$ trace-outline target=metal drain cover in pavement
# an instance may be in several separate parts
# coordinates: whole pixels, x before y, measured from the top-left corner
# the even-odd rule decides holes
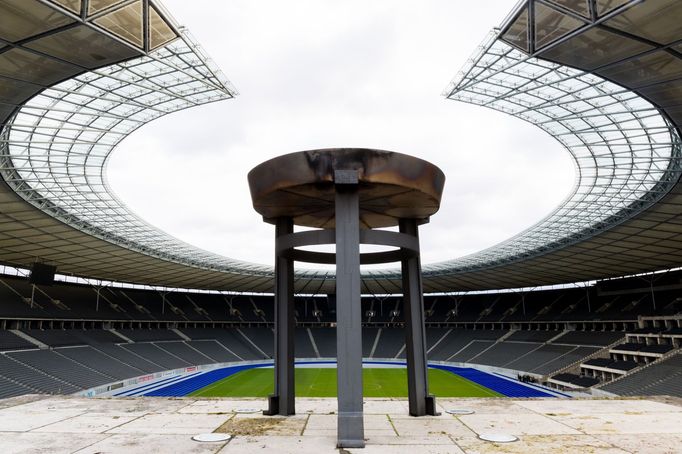
[[[229,434],[217,433],[205,433],[203,434],[199,434],[192,437],[192,440],[200,442],[224,442],[229,440],[233,437]]]
[[[262,411],[261,409],[253,408],[239,408],[234,410],[235,413],[246,414],[254,413],[258,413]]]
[[[449,409],[445,411],[447,412],[446,413],[453,415],[468,415],[473,414],[476,412],[474,410],[468,409]]]
[[[518,441],[518,437],[509,434],[495,433],[486,433],[482,434],[477,435],[481,440],[493,442],[498,443],[506,443],[511,442]]]

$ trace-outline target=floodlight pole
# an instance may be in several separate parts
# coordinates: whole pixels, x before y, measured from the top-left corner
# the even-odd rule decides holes
[[[295,414],[295,380],[294,376],[295,366],[294,333],[295,328],[293,283],[294,269],[292,259],[276,253],[275,262],[275,293],[274,297],[275,311],[275,344],[274,361],[275,383],[274,393],[269,398],[268,410],[264,411],[264,415],[280,415],[285,416]],[[274,219],[276,242],[283,236],[293,233],[293,220],[288,217]]]
[[[360,448],[365,446],[364,436],[362,375],[362,332],[360,258],[359,205],[358,180],[358,170],[335,170],[334,176],[335,184],[335,225],[336,259],[337,379],[338,416],[337,421],[337,447],[342,448]]]

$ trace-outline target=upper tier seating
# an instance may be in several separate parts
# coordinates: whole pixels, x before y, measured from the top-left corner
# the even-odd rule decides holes
[[[628,396],[643,395],[669,395],[678,397],[682,397],[682,354],[678,354],[653,364],[611,383],[605,385],[600,389],[620,395]]]
[[[14,350],[18,350],[28,348],[35,348],[34,344],[18,336],[10,331],[4,330],[0,330],[0,351]]]

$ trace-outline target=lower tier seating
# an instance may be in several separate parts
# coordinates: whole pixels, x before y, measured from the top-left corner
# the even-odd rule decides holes
[[[30,393],[71,393],[123,379],[155,372],[206,364],[264,359],[272,356],[274,340],[273,329],[266,327],[240,327],[236,328],[182,328],[178,331],[166,329],[120,330],[94,329],[52,329],[27,331],[30,337],[25,339],[13,332],[0,329],[0,397]],[[596,339],[603,343],[624,338],[624,333],[558,332],[526,332],[485,329],[428,328],[425,334],[429,360],[479,364],[502,367],[523,373],[547,375],[581,361],[599,349]],[[374,359],[405,358],[405,329],[393,327],[365,327],[363,331],[362,347],[364,357]],[[637,386],[628,378],[603,387],[635,393],[639,391],[675,393],[676,373],[681,371],[678,356],[668,362],[669,368],[653,365],[633,374],[646,379]],[[296,356],[302,358],[332,358],[336,356],[336,330],[331,327],[298,327],[295,332]],[[584,363],[626,371],[644,365],[625,358],[593,359]],[[595,378],[582,375],[562,374],[573,383],[582,386],[591,386],[597,383]],[[647,347],[638,344],[640,351]]]

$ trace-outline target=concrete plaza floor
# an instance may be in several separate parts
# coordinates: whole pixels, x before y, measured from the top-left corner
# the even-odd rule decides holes
[[[1,454],[18,453],[196,453],[336,453],[336,399],[297,399],[297,415],[285,418],[263,416],[258,413],[242,413],[237,410],[264,408],[264,399],[128,398],[91,398],[34,395],[0,400],[0,450]],[[406,400],[366,399],[365,409],[366,449],[346,451],[362,453],[539,453],[682,453],[682,399],[660,397],[644,399],[438,399],[441,416],[413,418],[408,416]],[[234,438],[226,443],[202,443],[191,440],[192,435],[216,431],[233,434]],[[502,445],[478,439],[479,433],[511,433],[520,440]],[[475,414],[453,417],[444,411],[453,408],[472,409]]]

